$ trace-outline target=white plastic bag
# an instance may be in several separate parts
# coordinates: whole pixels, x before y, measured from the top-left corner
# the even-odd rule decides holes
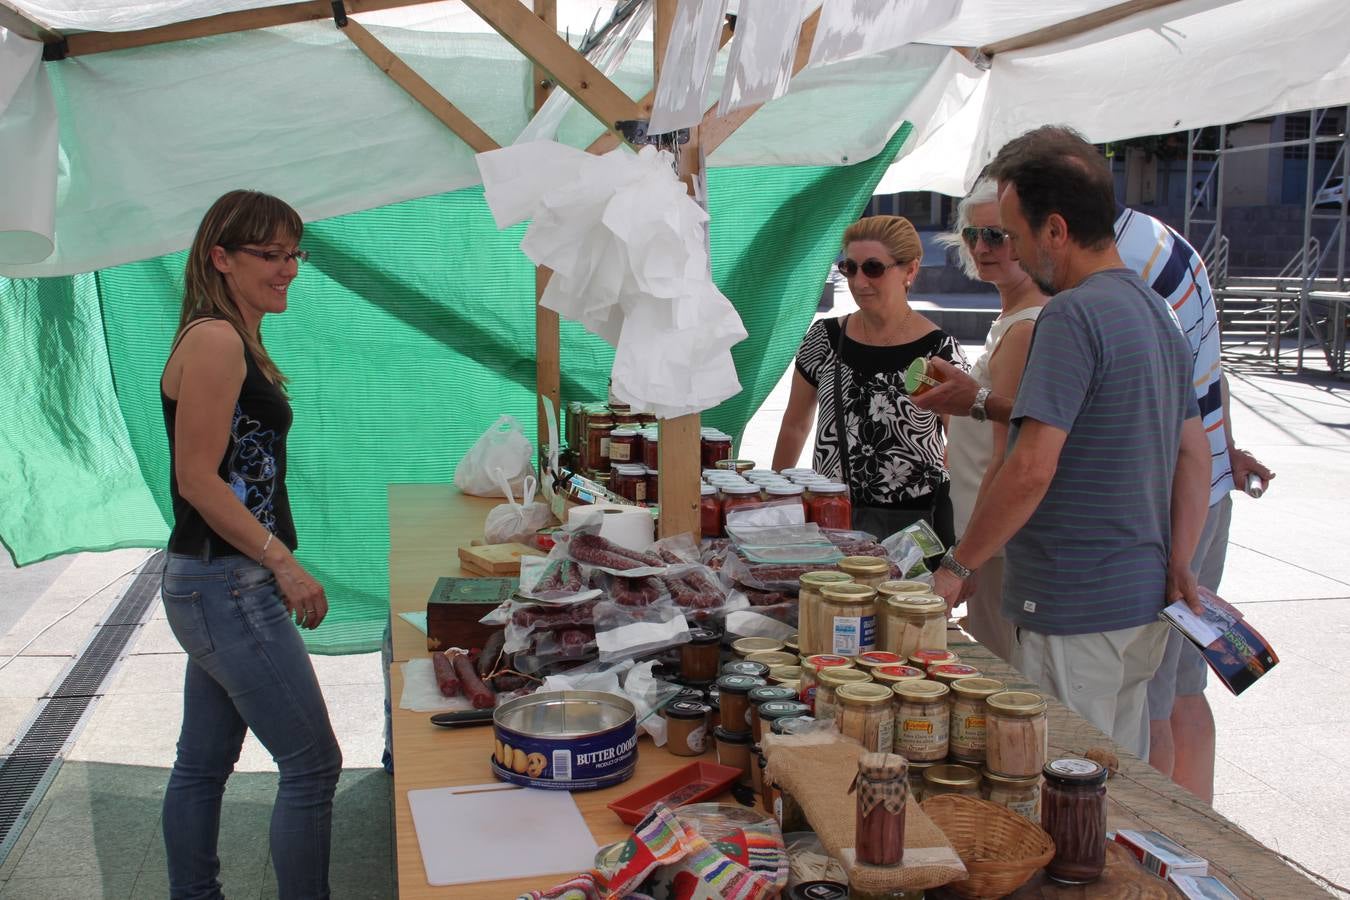
[[[496,480],[508,502],[494,507],[487,515],[484,530],[485,541],[489,544],[508,543],[517,541],[526,542],[540,529],[552,522],[552,514],[547,505],[535,502],[536,482],[533,476],[527,476],[524,480],[522,492],[523,503],[517,503],[509,485],[503,477]]]
[[[521,426],[512,416],[503,415],[482,435],[457,466],[454,478],[455,486],[465,493],[484,497],[507,496],[510,491],[504,491],[498,476],[514,489],[522,489],[524,478],[534,476],[533,459],[534,451]]]

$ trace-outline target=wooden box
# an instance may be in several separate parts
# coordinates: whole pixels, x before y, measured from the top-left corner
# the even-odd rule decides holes
[[[518,578],[483,578],[441,577],[437,582],[427,602],[427,645],[429,651],[442,651],[450,647],[459,647],[465,649],[482,648],[488,635],[502,626],[481,625],[479,620],[494,609],[518,588]]]

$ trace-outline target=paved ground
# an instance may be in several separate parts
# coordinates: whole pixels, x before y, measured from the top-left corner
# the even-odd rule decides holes
[[[1231,369],[1237,439],[1274,467],[1279,476],[1265,499],[1237,498],[1223,594],[1237,603],[1280,652],[1281,665],[1240,699],[1217,687],[1208,691],[1220,729],[1217,808],[1270,846],[1334,881],[1350,885],[1350,827],[1343,816],[1350,794],[1341,766],[1350,755],[1350,666],[1344,653],[1350,630],[1350,559],[1339,531],[1350,480],[1350,390],[1324,377],[1279,377],[1241,366]],[[183,656],[155,607],[76,734],[57,778],[0,868],[0,898],[157,898],[166,894],[158,811],[179,721]],[[121,595],[145,551],[70,556],[38,570],[0,570],[0,615],[31,602],[0,634],[0,745],[9,743]],[[377,654],[315,660],[347,764],[337,799],[333,881],[335,898],[392,897],[389,778],[379,769],[382,685]],[[231,897],[275,897],[265,838],[275,771],[265,752],[250,739],[228,791],[220,844],[226,893]],[[768,463],[786,400],[786,379],[751,423],[740,455]]]

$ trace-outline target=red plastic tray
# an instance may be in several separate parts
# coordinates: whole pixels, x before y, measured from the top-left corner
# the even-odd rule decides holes
[[[709,799],[722,793],[741,777],[742,771],[738,768],[697,760],[644,787],[607,805],[626,824],[637,825],[659,801],[672,808]]]

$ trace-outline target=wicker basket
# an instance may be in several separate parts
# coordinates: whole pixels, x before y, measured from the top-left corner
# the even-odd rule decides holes
[[[998,898],[1014,892],[1050,861],[1054,853],[1054,844],[1043,830],[1023,817],[997,804],[958,795],[941,795],[922,801],[921,808],[943,832],[968,870],[968,878],[944,886],[953,893],[963,898]]]

